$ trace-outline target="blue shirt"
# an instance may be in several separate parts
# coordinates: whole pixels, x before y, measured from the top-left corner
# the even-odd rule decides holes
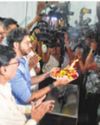
[[[20,63],[20,64],[17,70],[16,76],[11,80],[10,80],[12,91],[13,94],[17,102],[18,103],[23,104],[27,104],[28,100],[31,96],[31,87],[30,89],[31,85],[31,78],[30,74],[29,67],[27,60],[23,59],[25,58],[21,58],[19,59]]]

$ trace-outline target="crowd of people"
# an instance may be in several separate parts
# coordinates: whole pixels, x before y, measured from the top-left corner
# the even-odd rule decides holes
[[[51,45],[47,45],[43,42],[38,41],[37,37],[35,35],[36,32],[42,32],[38,28],[31,32],[31,29],[34,23],[38,22],[42,19],[37,15],[27,26],[23,28],[19,25],[17,21],[11,18],[0,18],[0,125],[34,125],[38,123],[43,117],[46,113],[53,110],[55,104],[54,100],[50,100],[46,101],[45,99],[46,95],[52,91],[56,87],[66,86],[70,82],[66,78],[58,80],[54,80],[46,81],[49,77],[50,79],[50,70],[54,67],[58,67],[63,68],[72,63],[76,59],[80,60],[76,63],[75,68],[78,71],[79,75],[83,74],[83,78],[87,73],[85,85],[86,89],[86,98],[84,104],[87,120],[88,122],[85,123],[85,125],[97,124],[97,109],[100,102],[100,84],[99,86],[100,80],[100,46],[99,48],[100,43],[95,40],[95,35],[88,34],[84,42],[83,47],[80,43],[73,51],[71,44],[74,41],[70,41],[69,36],[67,32],[65,32],[63,37],[64,47],[64,51],[63,56],[62,53],[61,47],[59,44],[59,39],[56,41],[58,42]],[[39,89],[39,85],[43,84],[45,80],[47,85]],[[25,117],[30,114],[30,118]],[[34,38],[30,39],[33,34]],[[47,83],[47,82],[52,82],[51,84]],[[62,57],[64,57],[62,62]],[[80,120],[79,122],[78,124],[80,124]],[[42,66],[41,64],[42,61]]]

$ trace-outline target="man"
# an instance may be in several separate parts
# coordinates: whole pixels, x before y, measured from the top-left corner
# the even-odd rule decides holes
[[[5,36],[2,41],[2,44],[7,46],[7,42],[6,37],[10,31],[11,31],[19,26],[17,22],[17,21],[12,18],[7,18],[5,19],[4,19],[2,23],[3,23],[5,31]]]
[[[29,36],[26,30],[21,28],[17,28],[11,32],[8,36],[7,38],[8,42],[8,46],[13,48],[16,53],[16,57],[19,58],[20,62],[20,64],[17,71],[16,76],[10,81],[11,83],[12,91],[18,103],[25,104],[29,103],[33,100],[43,96],[44,95],[51,91],[53,87],[60,86],[58,85],[64,84],[64,85],[68,83],[67,80],[67,79],[62,80],[54,82],[52,85],[46,87],[39,91],[35,93],[35,92],[31,94],[31,92],[30,88],[32,84],[36,84],[48,77],[48,73],[42,74],[44,75],[34,77],[30,77],[29,67],[28,62],[24,57],[23,59],[23,56],[27,56],[28,54],[31,50],[31,45]]]
[[[6,31],[5,27],[2,20],[1,22],[0,20],[0,44],[3,44],[3,40],[6,35]]]
[[[54,106],[54,104],[53,106],[54,101],[48,101],[42,102],[37,106],[33,106],[32,108],[31,119],[27,120],[24,114],[25,112],[24,107],[26,110],[26,107],[21,105],[17,105],[13,96],[12,96],[10,83],[8,81],[15,76],[17,68],[18,68],[19,62],[15,57],[15,52],[11,49],[10,49],[6,46],[4,46],[0,45],[0,125],[36,125],[37,122],[44,116],[46,112],[50,111]],[[12,72],[13,70],[13,74]]]
[[[1,20],[0,20],[2,23],[2,25],[0,24],[1,25],[0,30],[1,28],[2,32],[4,32],[2,35],[2,40],[1,40],[3,45],[7,45],[7,42],[6,37],[8,34],[10,32],[14,29],[18,27],[19,27],[19,25],[17,21],[15,19],[11,18],[1,18]],[[41,17],[40,16],[36,16],[25,28],[27,28],[29,31],[30,29],[34,23],[35,23],[40,20]],[[5,34],[4,35],[4,33],[5,33]]]
[[[19,27],[18,22],[12,18],[7,18],[3,21],[5,28],[6,26],[6,32],[7,34],[13,30],[14,29],[18,27]]]

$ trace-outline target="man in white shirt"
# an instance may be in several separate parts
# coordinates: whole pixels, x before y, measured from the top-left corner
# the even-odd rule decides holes
[[[0,45],[0,125],[36,125],[39,121],[47,112],[52,110],[54,106],[54,102],[53,100],[49,101],[42,102],[41,100],[40,104],[39,104],[35,106],[35,104],[31,109],[31,119],[27,120],[26,116],[25,115],[26,106],[17,105],[13,96],[11,92],[11,88],[9,83],[8,81],[15,76],[17,68],[19,63],[17,59],[15,58],[15,54],[13,50],[10,49],[6,46]]]

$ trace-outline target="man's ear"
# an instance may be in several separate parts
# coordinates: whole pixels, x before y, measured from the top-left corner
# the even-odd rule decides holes
[[[1,66],[0,70],[0,74],[4,75],[6,71],[6,68],[3,66]]]
[[[14,49],[18,49],[19,47],[19,43],[18,42],[14,42]]]

